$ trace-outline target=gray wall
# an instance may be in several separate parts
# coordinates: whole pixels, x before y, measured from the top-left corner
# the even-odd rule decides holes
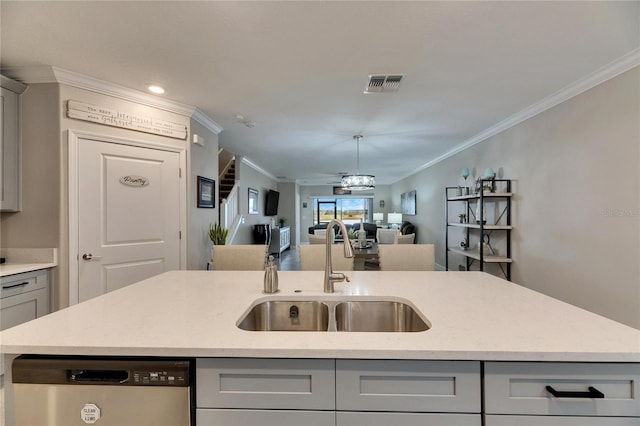
[[[59,208],[60,204],[59,195],[62,183],[60,176],[61,159],[60,124],[61,106],[59,102],[59,86],[55,84],[30,85],[22,98],[22,211],[11,213],[4,212],[0,214],[2,237],[2,247],[30,247],[37,248],[58,247],[60,214]]]
[[[298,184],[290,182],[281,182],[277,184],[277,189],[280,193],[277,219],[283,217],[287,219],[285,226],[290,226],[291,238],[291,245],[296,246],[299,240],[296,237],[299,227],[299,220],[297,220],[297,215],[296,211],[298,194],[299,188]]]
[[[244,223],[241,224],[233,244],[235,245],[246,244],[253,244],[253,225],[257,224],[272,223],[277,224],[277,216],[270,217],[264,216],[265,199],[267,191],[270,189],[277,190],[277,184],[276,180],[259,171],[242,161],[242,157],[236,156],[236,178],[240,180],[239,186],[240,206],[240,213],[244,219]],[[256,189],[259,193],[258,198],[258,214],[248,214],[248,188]]]
[[[218,223],[219,213],[219,182],[218,175],[219,171],[218,156],[218,135],[213,132],[195,120],[191,119],[190,127],[191,131],[190,135],[196,134],[205,139],[204,146],[191,143],[191,148],[189,170],[188,199],[189,210],[187,243],[187,269],[205,269],[211,257],[211,250],[212,244],[208,236],[208,229],[211,223]],[[206,208],[197,208],[197,176],[202,176],[215,180],[215,196],[214,209]]]
[[[419,243],[436,243],[436,262],[444,266],[445,246],[444,187],[461,185],[460,169],[464,167],[472,169],[474,179],[488,167],[493,167],[501,177],[513,180],[513,258],[512,281],[640,329],[640,67],[631,70],[427,169],[392,185],[393,207],[399,210],[400,192],[417,189],[417,215],[412,217],[418,228]],[[464,260],[450,255],[450,268],[455,269]]]

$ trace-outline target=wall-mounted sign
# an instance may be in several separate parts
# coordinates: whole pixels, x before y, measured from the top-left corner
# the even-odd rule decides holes
[[[149,185],[149,179],[145,177],[133,175],[127,175],[129,176],[124,176],[119,179],[120,183],[127,186],[136,187],[143,187]]]
[[[105,125],[169,137],[173,138],[186,140],[187,136],[187,127],[181,124],[173,123],[146,116],[140,116],[103,107],[96,106],[73,100],[68,100],[67,105],[67,117],[92,122]]]

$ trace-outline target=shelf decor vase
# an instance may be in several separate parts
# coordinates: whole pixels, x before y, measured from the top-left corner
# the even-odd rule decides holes
[[[484,207],[483,203],[478,202],[476,207],[475,214],[476,223],[480,225],[481,216],[481,212],[482,214],[482,223],[486,225],[487,219],[486,209]]]

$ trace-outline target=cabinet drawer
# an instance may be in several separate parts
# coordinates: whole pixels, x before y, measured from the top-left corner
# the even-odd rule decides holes
[[[605,418],[601,417],[578,417],[556,416],[531,416],[497,415],[489,415],[485,417],[486,421],[486,426],[638,426],[640,423],[638,418],[623,418],[619,417],[615,418],[609,417]]]
[[[219,409],[196,409],[196,424],[199,426],[335,426],[335,412],[310,411],[274,410],[241,410]]]
[[[4,298],[39,289],[44,288],[48,286],[47,272],[44,270],[37,271],[19,274],[3,277],[0,280],[1,289],[0,290],[0,298]]]
[[[48,313],[49,298],[47,289],[40,288],[36,290],[15,295],[10,297],[0,299],[0,330],[4,330],[34,319],[42,316]]]
[[[452,361],[353,360],[336,360],[336,404],[338,410],[373,411],[436,412],[456,412],[479,413],[481,397],[480,362]]]
[[[481,414],[446,414],[424,413],[384,413],[362,412],[338,412],[336,416],[336,426],[437,426],[481,426]]]
[[[335,410],[335,361],[328,359],[250,359],[218,358],[216,359],[198,359],[196,365],[197,391],[197,407],[202,408],[302,409],[319,410]]]
[[[487,414],[522,414],[572,416],[640,416],[640,364],[590,363],[544,363],[490,362],[485,364],[485,405]],[[587,393],[590,386],[605,395],[601,398],[588,397]],[[555,391],[579,393],[576,395],[562,395],[554,396],[546,389],[550,385]]]

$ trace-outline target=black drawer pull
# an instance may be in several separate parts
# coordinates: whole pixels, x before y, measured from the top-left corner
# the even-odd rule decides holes
[[[555,390],[552,386],[546,386],[546,390],[553,396],[557,398],[603,398],[606,396],[597,389],[593,387],[588,387],[588,392],[572,391],[559,391]]]
[[[30,283],[27,281],[25,281],[25,282],[8,285],[4,285],[3,284],[2,289],[9,289],[24,286]]]

